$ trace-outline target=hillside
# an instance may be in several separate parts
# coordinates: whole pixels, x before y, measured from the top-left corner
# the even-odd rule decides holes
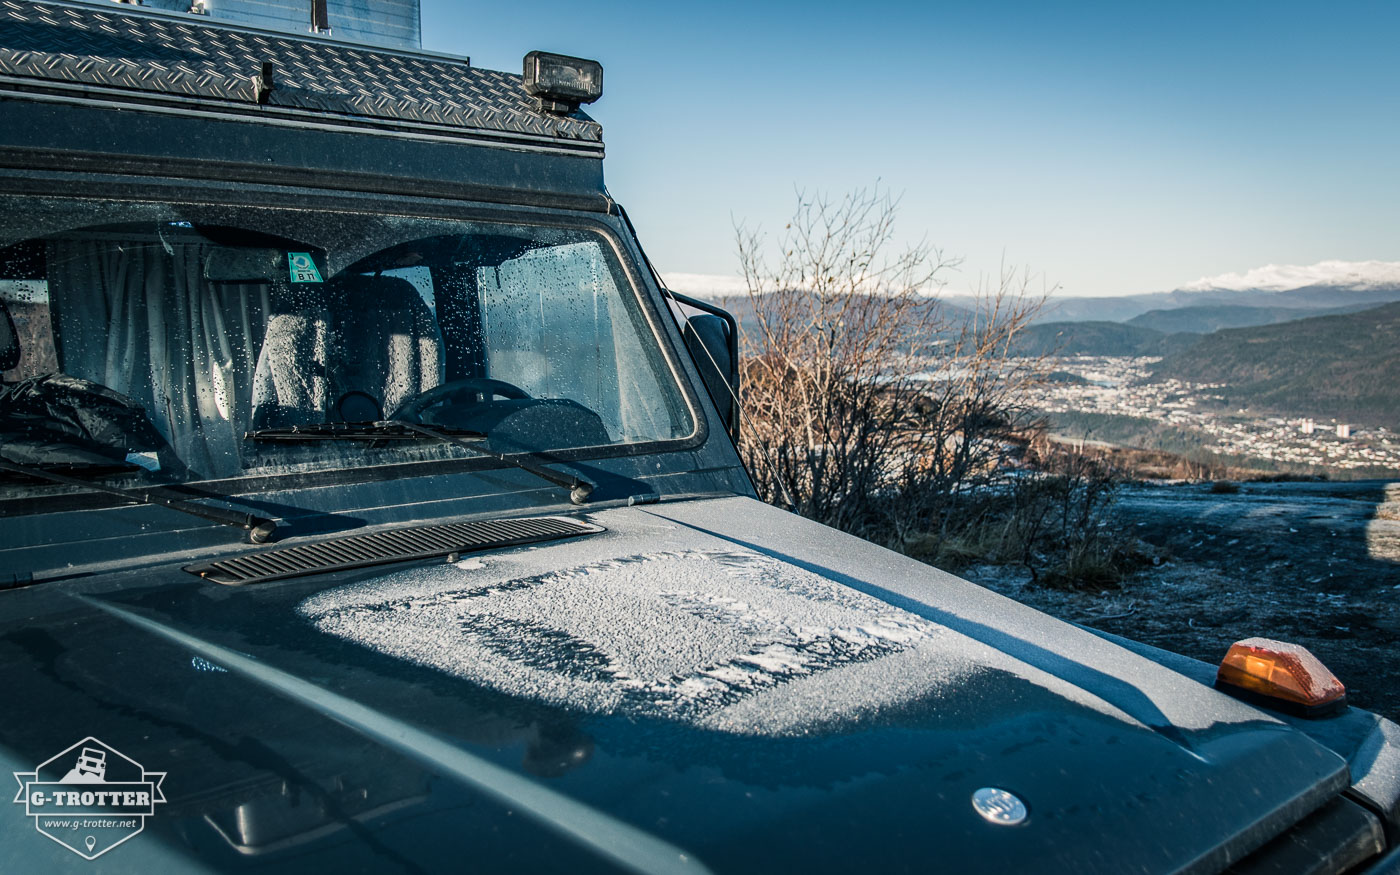
[[[1050,299],[1042,315],[1042,319],[1060,321],[1091,321],[1095,320],[1128,321],[1154,310],[1179,310],[1185,308],[1208,307],[1287,308],[1315,312],[1334,312],[1344,308],[1359,308],[1400,301],[1400,286],[1382,286],[1360,289],[1332,286],[1310,286],[1286,291],[1217,289],[1194,291],[1181,290],[1116,297],[1059,297]]]
[[[1355,312],[1377,306],[1374,301],[1320,310],[1296,307],[1272,306],[1211,305],[1152,310],[1127,320],[1127,324],[1148,328],[1167,333],[1186,332],[1208,334],[1221,329],[1250,327],[1280,323],[1322,315],[1330,315]]]
[[[1227,403],[1290,414],[1331,417],[1400,430],[1400,303],[1394,303],[1350,314],[1315,317],[1273,325],[1223,330],[1206,336],[1191,347],[1166,358],[1154,370],[1153,379],[1174,378],[1196,382],[1225,383]]]
[[[1109,321],[1035,323],[1029,326],[1017,335],[1014,350],[1016,354],[1025,356],[1058,355],[1162,356],[1181,351],[1195,343],[1200,338],[1194,334],[1169,334],[1149,328]]]
[[[754,340],[749,332],[757,332],[756,307],[765,306],[766,299],[762,296],[754,299],[745,293],[713,298],[712,302],[728,311],[740,325],[741,343],[746,345]],[[968,321],[975,317],[972,311],[939,298],[929,297],[917,306],[923,317],[929,319],[929,326],[942,326],[956,333]]]

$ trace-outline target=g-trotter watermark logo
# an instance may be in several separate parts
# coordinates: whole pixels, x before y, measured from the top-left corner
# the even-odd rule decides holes
[[[13,802],[25,805],[27,816],[32,817],[39,832],[88,860],[101,856],[142,831],[147,817],[153,814],[155,805],[166,801],[160,786],[167,773],[146,771],[143,766],[93,737],[88,737],[42,763],[33,772],[14,772],[21,787]]]

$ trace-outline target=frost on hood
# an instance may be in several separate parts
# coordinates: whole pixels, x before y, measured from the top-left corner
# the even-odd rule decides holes
[[[308,599],[298,609],[323,632],[510,694],[589,712],[676,719],[718,730],[748,734],[783,734],[860,719],[873,711],[924,696],[968,674],[973,666],[943,639],[954,634],[924,619],[801,569],[755,553],[683,551],[638,555],[502,581],[483,566],[426,569],[335,590]]]

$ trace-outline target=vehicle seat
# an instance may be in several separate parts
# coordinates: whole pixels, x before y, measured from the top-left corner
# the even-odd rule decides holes
[[[140,404],[104,386],[65,374],[49,373],[5,383],[3,373],[17,369],[23,352],[17,327],[5,301],[0,301],[0,452],[10,462],[45,465],[50,464],[116,466],[130,464],[124,460],[129,452],[156,453],[161,470],[182,480],[190,474],[163,436],[155,429]]]
[[[316,293],[297,290],[304,298],[301,308],[272,315],[254,375],[254,428],[325,422],[378,420],[404,400],[441,383],[443,368],[443,341],[432,312],[411,282],[396,277],[341,275]]]

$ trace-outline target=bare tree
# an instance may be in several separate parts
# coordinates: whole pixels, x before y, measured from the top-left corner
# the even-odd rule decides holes
[[[1005,269],[995,283],[980,288],[969,307],[955,307],[943,297],[942,276],[957,264],[925,242],[897,249],[894,243],[898,200],[877,189],[856,191],[837,199],[799,194],[796,210],[773,251],[763,233],[740,226],[735,231],[749,298],[742,324],[745,423],[741,449],[763,499],[844,530],[900,548],[908,538],[940,529],[949,500],[997,471],[1010,449],[1009,439],[1031,422],[1028,391],[1044,377],[1044,362],[1011,357],[1014,336],[1036,315],[1044,297],[1031,295],[1032,275]]]

